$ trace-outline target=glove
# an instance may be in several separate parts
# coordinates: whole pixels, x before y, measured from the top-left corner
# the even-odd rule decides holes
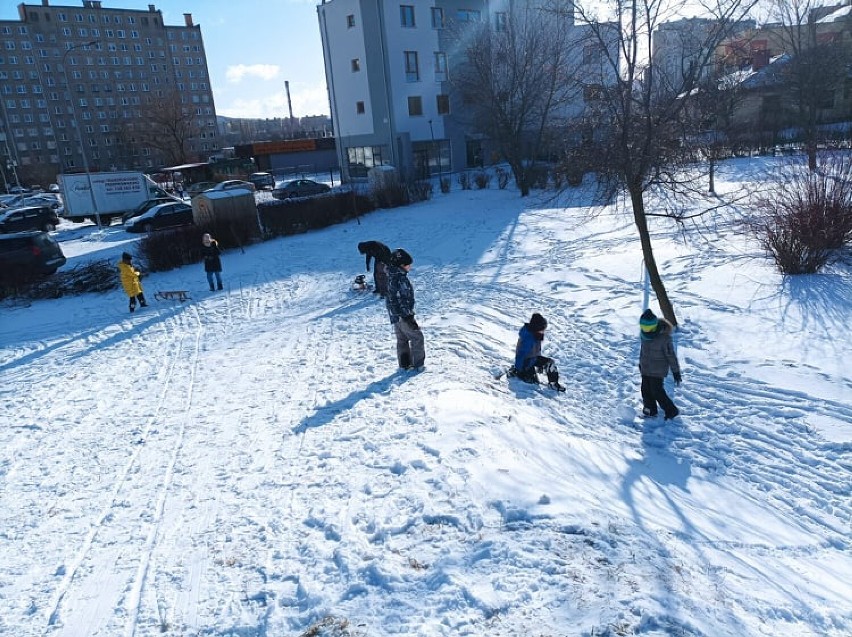
[[[416,330],[420,329],[413,315],[405,317],[402,319],[412,328]]]
[[[673,372],[673,376],[675,383],[677,386],[681,385],[682,379],[681,373],[677,372]]]

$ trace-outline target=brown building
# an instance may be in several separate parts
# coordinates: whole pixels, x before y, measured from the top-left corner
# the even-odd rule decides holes
[[[79,6],[51,6],[50,0],[42,0],[40,4],[19,4],[19,20],[0,20],[0,154],[7,176],[14,165],[21,182],[40,183],[52,181],[57,173],[90,170],[149,170],[160,166],[207,158],[219,148],[215,110],[201,28],[193,23],[191,14],[185,14],[183,26],[164,25],[161,11],[151,4],[145,9],[116,9],[105,7],[100,0],[83,0]],[[167,137],[161,131],[172,123],[177,132]]]

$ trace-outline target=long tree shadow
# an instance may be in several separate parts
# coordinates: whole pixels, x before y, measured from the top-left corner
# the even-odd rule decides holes
[[[340,413],[352,409],[359,401],[383,394],[387,394],[410,378],[412,374],[408,372],[399,371],[377,380],[362,388],[354,391],[340,399],[318,406],[315,413],[307,417],[300,423],[293,427],[292,433],[297,434],[303,433],[310,429],[325,426],[335,419]]]

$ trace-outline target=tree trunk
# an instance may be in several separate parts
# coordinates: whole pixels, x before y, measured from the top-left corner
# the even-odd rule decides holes
[[[651,286],[655,293],[662,313],[665,319],[669,321],[673,326],[677,326],[677,320],[666,290],[659,273],[653,252],[645,211],[643,195],[641,185],[633,184],[628,184],[635,224],[639,234],[645,266],[647,270]]]
[[[712,152],[709,161],[709,194],[715,194],[715,156]]]

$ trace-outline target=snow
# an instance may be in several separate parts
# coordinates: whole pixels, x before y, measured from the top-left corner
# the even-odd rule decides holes
[[[580,195],[565,205],[493,188],[453,192],[407,208],[375,212],[350,223],[223,253],[225,292],[209,293],[201,264],[143,278],[151,307],[130,315],[123,291],[3,306],[0,336],[0,634],[20,637],[190,635],[249,637],[314,634],[453,636],[565,635],[838,636],[852,634],[852,561],[850,557],[852,402],[850,314],[852,291],[848,266],[786,281],[725,211],[681,232],[663,219],[652,221],[656,253],[682,328],[677,339],[685,383],[669,388],[683,415],[672,423],[638,420],[638,320],[644,297],[641,252],[628,214],[585,206]],[[381,300],[349,289],[365,264],[355,245],[373,238],[412,253],[418,320],[426,336],[427,368],[420,375],[397,371],[392,333]],[[551,323],[543,350],[558,361],[566,394],[491,376],[511,363],[517,331],[535,310]],[[71,265],[99,257],[115,260],[139,239],[114,226],[96,234],[91,225],[66,225],[56,233]],[[762,160],[736,160],[721,166],[716,189],[736,193],[761,179]],[[188,303],[153,301],[155,290],[190,289]]]

